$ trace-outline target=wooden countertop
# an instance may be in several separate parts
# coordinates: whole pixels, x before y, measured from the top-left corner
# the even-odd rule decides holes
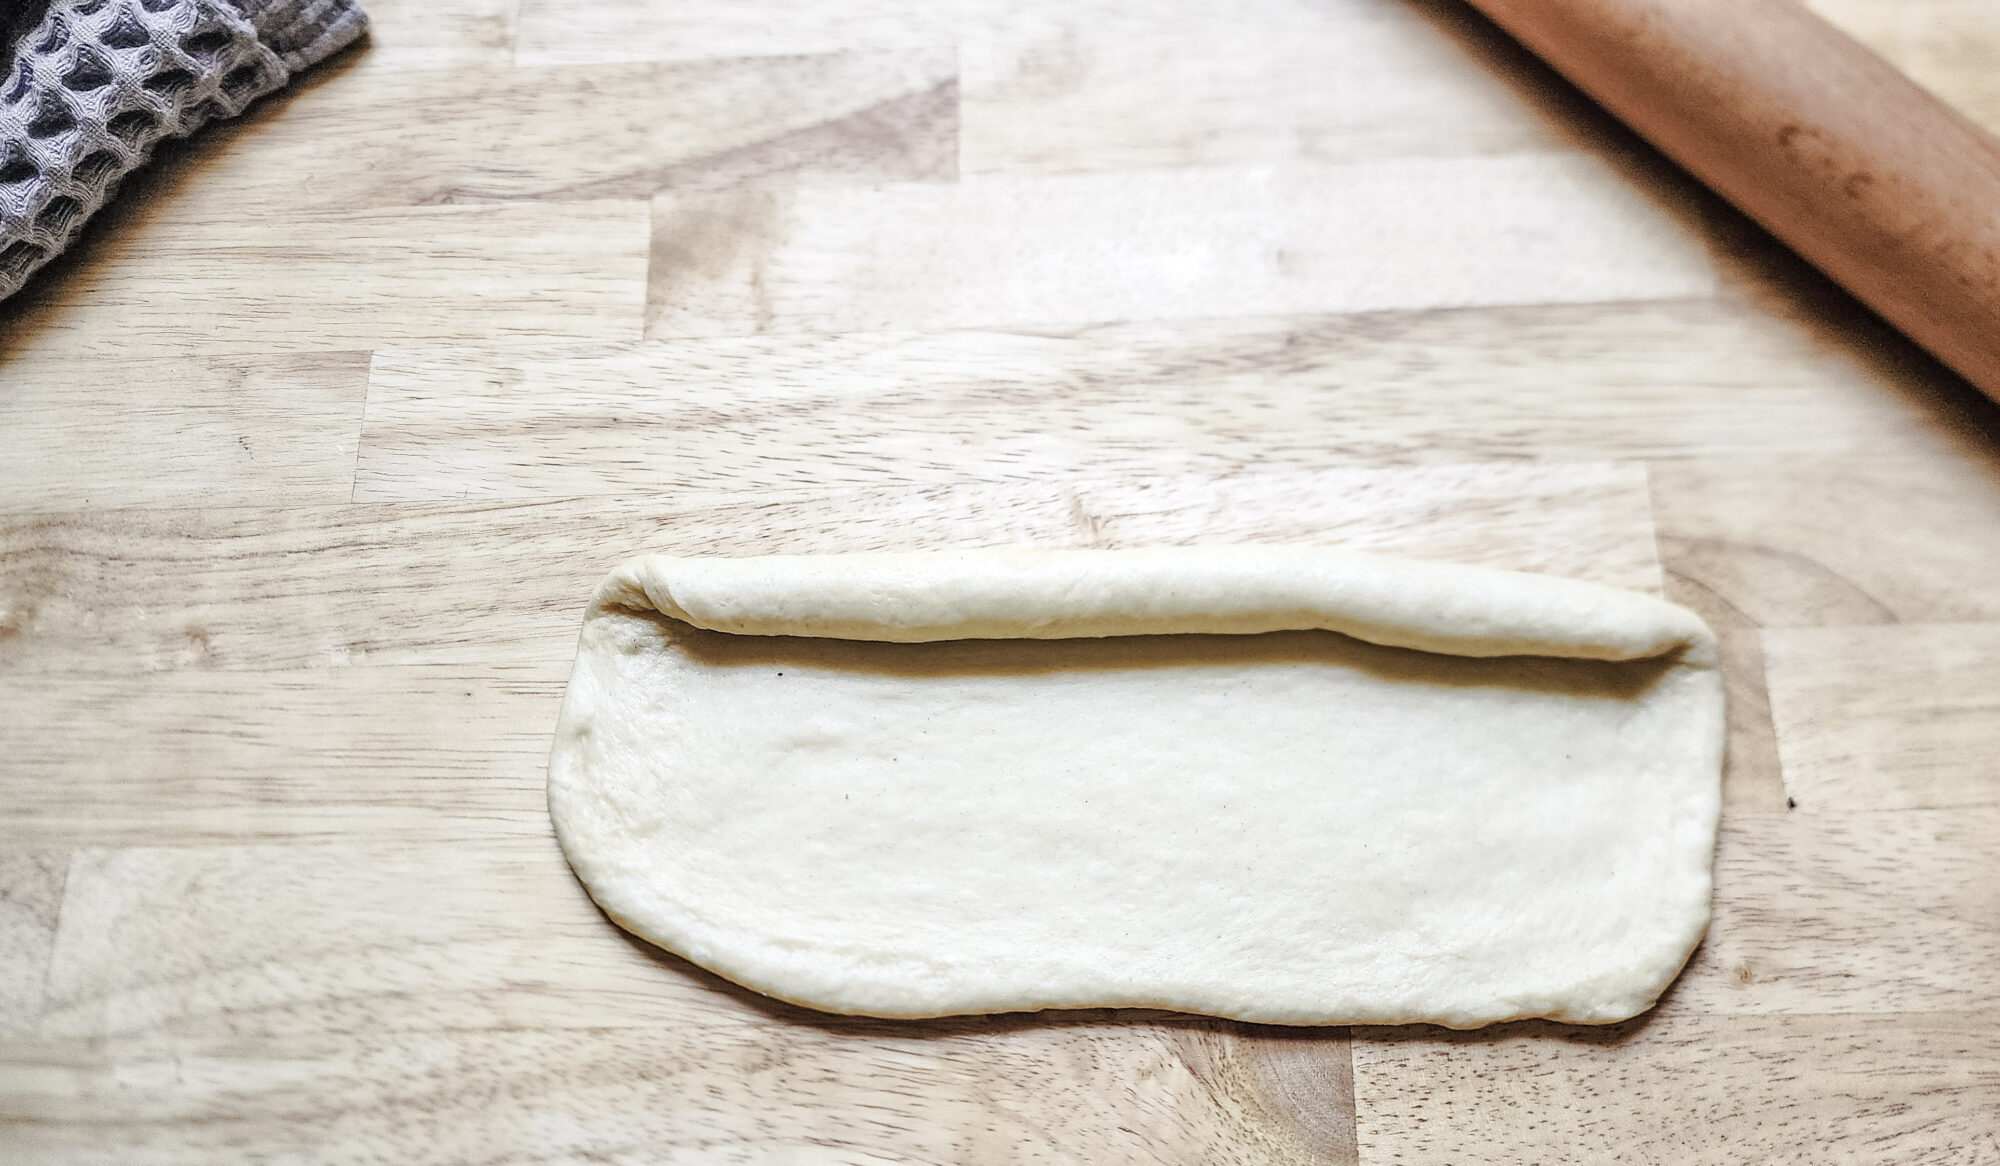
[[[1990,1161],[2000,1154],[2000,413],[1455,5],[1374,0],[1177,3],[374,0],[375,42],[163,160],[53,269],[0,311],[0,1161],[25,1163],[1128,1162]],[[1129,1011],[909,1024],[832,1019],[761,1001],[625,937],[593,910],[552,845],[542,792],[545,755],[585,596],[607,566],[638,549],[740,553],[1022,542],[1106,546],[1237,538],[1339,543],[1661,588],[1722,630],[1734,704],[1714,928],[1688,972],[1653,1014],[1612,1028],[1290,1030]],[[2000,126],[2000,16],[1986,0],[1817,0],[1816,5],[1989,126]]]

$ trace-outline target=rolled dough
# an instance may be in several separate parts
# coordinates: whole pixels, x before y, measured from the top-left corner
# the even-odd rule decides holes
[[[1583,1023],[1617,1022],[1653,1005],[1707,926],[1723,738],[1722,692],[1713,635],[1693,614],[1657,599],[1580,582],[1315,548],[1245,546],[1117,551],[1010,550],[732,559],[635,558],[605,579],[588,611],[550,762],[549,809],[565,854],[591,895],[619,925],[751,989],[822,1010],[895,1017],[1100,1006],[1144,1006],[1287,1024],[1432,1022],[1462,1028],[1533,1015]]]

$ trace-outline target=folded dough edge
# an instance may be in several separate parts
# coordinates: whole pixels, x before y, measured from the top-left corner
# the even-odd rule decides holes
[[[1398,558],[1332,548],[1274,545],[1237,545],[1105,550],[988,549],[729,558],[646,555],[623,562],[600,584],[591,609],[650,609],[701,629],[744,635],[779,635],[910,643],[962,639],[1054,639],[1156,634],[1241,634],[1321,628],[1385,646],[1472,657],[1528,655],[1620,661],[1682,653],[1688,664],[1714,663],[1714,634],[1693,612],[1651,596],[1582,581],[1485,567]]]

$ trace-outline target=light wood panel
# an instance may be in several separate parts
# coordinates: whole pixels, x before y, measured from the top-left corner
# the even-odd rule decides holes
[[[684,1023],[670,1029],[496,1029],[268,1038],[152,1041],[112,1046],[116,1057],[67,1041],[30,1041],[9,1047],[0,1058],[27,1063],[0,1114],[15,1121],[12,1143],[33,1160],[128,1166],[215,1162],[244,1152],[297,1161],[386,1158],[414,1164],[519,1160],[524,1146],[543,1162],[805,1162],[809,1163],[1076,1161],[1126,1165],[1193,1159],[1230,1165],[1347,1162],[1351,1135],[1299,1117],[1301,1105],[1339,1106],[1337,1069],[1320,1068],[1345,1042],[1321,1037],[1308,1075],[1252,1103],[1245,1094],[1266,1088],[1261,1060],[1270,1035],[1209,1034],[1200,1020],[1135,1021],[1122,1018],[1009,1028],[1004,1021],[906,1031],[831,1029],[770,1018],[749,1032]],[[1179,1055],[1189,1028],[1236,1049],[1221,1081],[1199,1077]],[[1283,1112],[1287,1125],[1250,1124],[1259,1111]]]
[[[1594,158],[1572,152],[1482,158],[1400,159],[1350,165],[1254,170],[1194,170],[994,179],[955,185],[889,184],[876,188],[812,187],[656,198],[647,333],[650,337],[989,325],[1024,326],[1127,319],[1685,297],[1713,293],[1714,271],[1679,223]]]
[[[1530,1023],[1489,1032],[1358,1030],[1354,1048],[1358,1135],[1363,1162],[1478,1160],[1498,1164],[1592,1163],[1616,1159],[1646,1163],[1975,1161],[1992,1141],[1992,1114],[2000,1102],[2000,1013],[1729,1017],[1679,1013],[1591,1032]]]
[[[2000,538],[1982,536],[2000,529],[2000,459],[1983,452],[1956,456],[1839,458],[1795,457],[1769,463],[1690,460],[1653,466],[1650,479],[1664,562],[1683,587],[1708,593],[1707,602],[1733,610],[1746,623],[1769,627],[1926,622],[1973,622],[2000,619]]]
[[[1725,808],[1731,815],[1787,812],[1791,804],[1786,793],[1767,687],[1763,643],[1756,623],[1686,573],[1687,545],[1661,539],[1666,597],[1698,613],[1717,635],[1725,688],[1726,744],[1723,791]]]
[[[266,845],[84,850],[77,854],[39,1028],[45,1035],[83,1040],[142,1040],[150,1035],[247,1037],[524,1027],[661,1027],[674,1021],[739,1031],[754,1028],[756,1012],[735,995],[708,990],[710,976],[607,931],[545,831],[532,837]]]
[[[537,200],[645,199],[662,190],[699,193],[765,180],[858,182],[951,179],[958,163],[955,57],[948,47],[753,59],[506,69],[412,69],[395,59],[358,59],[339,83],[322,84],[261,108],[222,143],[181,160],[158,213],[177,219],[222,219],[246,200],[296,211]],[[410,107],[427,111],[415,124],[397,114]]]
[[[0,851],[0,1035],[32,1030],[43,1018],[45,980],[54,943],[63,895],[69,855],[59,851],[40,852],[17,849],[18,841],[10,832],[6,851]]]
[[[1052,333],[968,332],[772,336],[536,350],[425,349],[378,352],[373,363],[356,498],[524,497],[732,483],[739,486],[1038,479],[1086,464],[1102,475],[1507,459],[1584,460],[1678,456],[1687,451],[1841,450],[1865,447],[1920,423],[1871,388],[1864,368],[1799,327],[1746,321],[1741,312],[1709,301],[1587,305],[1355,316],[1236,318],[1082,328]],[[1716,346],[1734,354],[1726,376],[1708,370]]]
[[[963,165],[967,174],[1057,173],[1195,166],[1346,162],[1371,158],[1495,154],[1562,147],[1595,122],[1574,117],[1582,104],[1555,99],[1565,116],[1551,117],[1541,101],[1521,101],[1523,91],[1542,98],[1550,88],[1521,85],[1519,51],[1453,5],[1342,1],[1256,0],[1224,6],[1181,0],[1141,6],[1105,0],[970,5],[963,49]],[[1508,57],[1513,68],[1467,68],[1467,53]]]
[[[49,982],[50,1007],[41,1034],[7,1046],[10,1090],[0,1115],[31,1121],[17,1147],[74,1161],[203,1162],[252,1142],[272,1154],[339,1158],[391,1154],[412,1162],[489,1161],[531,1142],[542,1157],[711,1160],[717,1150],[749,1160],[999,1160],[1048,1155],[1109,1161],[1314,1162],[1352,1160],[1348,1067],[1341,1039],[1149,1013],[1083,1013],[1044,1023],[1001,1017],[906,1024],[820,1017],[744,993],[606,928],[546,838],[489,845],[249,847],[84,852],[78,858]],[[168,1073],[182,1084],[168,1097],[149,1102],[144,1085]],[[830,1113],[868,1115],[829,1125]],[[495,1095],[519,1099],[496,1112]]]
[[[2000,805],[2000,626],[1979,624],[1772,630],[1765,633],[1773,715],[1779,725],[1787,785],[1800,807],[1814,812],[1952,808]]]
[[[1779,818],[1738,818],[1725,827],[1716,864],[1715,914],[1707,940],[1670,996],[1669,1015],[1870,1013],[1875,1012],[2000,1013],[2000,988],[1988,971],[2000,957],[2000,884],[1991,876],[2000,865],[2000,815],[1990,809],[1873,815],[1811,815],[1802,809]]]
[[[16,358],[0,353],[0,458],[10,469],[0,480],[0,504],[18,508],[76,508],[171,501],[338,501],[351,497],[368,368],[365,352],[232,360],[146,359],[88,360]]]
[[[511,63],[516,36],[517,0],[377,0],[365,6],[372,24],[366,47],[351,53],[352,58],[365,59],[371,68],[389,65],[404,68],[497,67]],[[341,58],[335,68],[350,61]],[[306,84],[317,83],[310,74]]]
[[[800,5],[778,0],[629,0],[617,3],[567,3],[562,0],[520,0],[516,63],[523,65],[561,64],[823,53],[854,49],[951,46],[958,43],[963,2],[928,3],[923,0],[851,0],[835,5]]]
[[[1500,466],[1349,472],[1233,480],[1077,481],[1041,488],[981,486],[514,502],[56,513],[9,518],[0,530],[0,581],[10,606],[0,612],[0,661],[34,685],[35,674],[83,669],[270,668],[390,663],[560,665],[570,658],[583,604],[600,577],[620,559],[642,551],[738,554],[1000,544],[1125,545],[1219,539],[1326,542],[1539,570],[1643,588],[1657,587],[1657,564],[1642,522],[1643,480],[1629,468]]]
[[[0,777],[0,827],[11,844],[55,847],[166,844],[267,839],[323,840],[355,837],[478,840],[498,836],[546,837],[545,766],[567,666],[511,666],[498,659],[472,667],[376,666],[309,668],[283,672],[186,669],[168,673],[7,675],[0,686],[10,716],[0,726],[0,753],[10,757]]]
[[[387,343],[479,342],[550,333],[608,340],[637,338],[641,326],[648,215],[644,202],[612,201],[406,208],[184,221],[157,214],[158,222],[108,221],[116,235],[84,250],[0,310],[8,348],[31,357],[60,360],[145,355],[249,356],[349,350]],[[137,221],[162,207],[127,207]]]

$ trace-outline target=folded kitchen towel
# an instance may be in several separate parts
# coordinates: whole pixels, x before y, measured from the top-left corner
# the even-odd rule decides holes
[[[8,4],[0,2],[0,300],[16,292],[34,271],[63,249],[127,174],[144,164],[160,140],[188,135],[212,121],[235,117],[252,101],[287,84],[293,76],[362,36],[368,19],[356,0],[49,0],[45,3]]]

